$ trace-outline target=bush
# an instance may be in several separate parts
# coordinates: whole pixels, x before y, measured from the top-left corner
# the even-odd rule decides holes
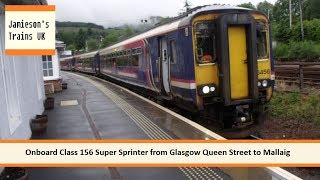
[[[308,59],[315,59],[320,57],[320,45],[315,43],[315,42],[310,41],[294,42],[292,41],[288,44],[281,44],[277,45],[274,49],[274,53],[275,57],[280,58],[289,58]]]
[[[290,45],[284,44],[280,44],[278,45],[273,49],[274,55],[275,57],[282,58],[288,58],[289,46]]]

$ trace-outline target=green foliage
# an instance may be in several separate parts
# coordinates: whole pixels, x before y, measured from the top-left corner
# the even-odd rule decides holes
[[[315,18],[320,18],[320,13],[319,9],[320,5],[320,1],[318,0],[305,0],[303,3],[303,12],[304,12],[303,14],[305,19],[311,20]]]
[[[281,44],[277,45],[274,49],[274,53],[275,57],[284,58],[293,58],[310,59],[319,58],[320,56],[320,44],[310,41],[308,41],[296,42],[292,41],[288,44]]]
[[[87,41],[87,45],[88,51],[93,51],[98,49],[99,47],[99,45],[95,39],[90,39]]]
[[[75,42],[76,38],[76,33],[65,31],[67,32],[63,31],[61,31],[56,34],[56,38],[59,40],[64,41],[64,43],[68,45],[69,44],[73,44]]]
[[[250,2],[248,3],[243,3],[238,5],[238,7],[249,8],[250,9],[254,9],[255,11],[256,7]]]
[[[119,34],[117,30],[113,30],[111,31],[107,34],[103,40],[102,45],[102,47],[106,47],[112,44],[117,42],[119,39]]]
[[[73,53],[76,49],[76,48],[74,44],[70,44],[68,45],[67,45],[66,49],[69,50],[71,50]]]
[[[274,6],[273,11],[273,20],[276,22],[286,21],[289,26],[289,0],[277,0]],[[291,0],[292,6],[292,15],[293,21],[298,21],[299,19],[299,0]]]
[[[257,10],[264,13],[266,15],[270,14],[269,15],[269,19],[271,19],[272,21],[273,17],[272,14],[273,4],[270,3],[265,0],[266,1],[260,2],[257,6]]]
[[[75,42],[75,46],[77,50],[80,50],[85,48],[85,44],[87,36],[86,37],[86,32],[82,30],[84,29],[80,28],[77,34],[76,40]]]
[[[312,121],[320,124],[320,94],[319,92],[315,92],[311,94],[307,95],[303,95],[303,94],[296,92],[298,93],[275,93],[269,105],[271,112],[272,116],[279,118],[292,119],[292,120],[303,121]]]
[[[289,25],[286,21],[282,21],[278,24],[274,23],[273,26],[273,32],[275,40],[279,41],[280,42],[288,43],[290,41],[300,41],[302,40],[301,33],[301,28],[300,23],[295,23],[290,30]],[[303,21],[304,27],[304,40],[315,41],[319,42],[320,40],[320,19],[314,19],[312,20],[307,20]]]
[[[172,18],[170,17],[165,17],[161,19],[159,23],[159,24],[163,24],[170,21]]]
[[[320,19],[315,19],[308,21],[304,21],[304,26],[305,40],[309,40],[316,41],[320,42]]]
[[[289,23],[286,21],[282,21],[277,24],[274,23],[272,24],[273,28],[273,33],[274,39],[280,42],[288,43],[290,41],[291,35],[291,31],[289,27]]]

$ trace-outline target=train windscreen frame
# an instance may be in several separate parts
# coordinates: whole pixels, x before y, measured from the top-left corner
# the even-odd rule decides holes
[[[196,62],[199,64],[213,63],[217,60],[216,53],[216,33],[215,22],[213,21],[197,21],[194,26],[195,36],[196,42],[195,40],[196,54]]]

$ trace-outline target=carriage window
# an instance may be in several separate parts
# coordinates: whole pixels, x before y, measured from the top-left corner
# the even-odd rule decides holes
[[[120,59],[120,63],[119,66],[127,66],[127,61],[126,56],[120,56],[119,59]]]
[[[197,62],[202,64],[205,63],[211,63],[215,61],[216,57],[216,46],[215,42],[216,40],[215,38],[214,23],[206,22],[207,21],[204,21],[196,23],[195,27],[196,41],[196,48],[197,46],[196,56]]]
[[[132,55],[131,60],[131,66],[139,66],[139,56],[141,55],[136,54],[134,55]]]
[[[141,52],[142,52],[141,48],[135,48],[137,49],[132,49],[131,53],[132,52],[130,63],[130,66],[139,66],[139,60],[141,57]]]
[[[137,48],[137,54],[141,54],[142,53],[142,49],[141,48]]]
[[[137,49],[132,49],[132,55],[133,55],[137,53]]]
[[[171,55],[170,62],[173,64],[177,63],[177,56],[176,41],[174,40],[172,41],[170,41],[170,51]]]

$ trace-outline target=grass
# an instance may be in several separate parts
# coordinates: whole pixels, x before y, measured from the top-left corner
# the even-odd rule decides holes
[[[297,92],[287,93],[275,92],[271,101],[268,105],[271,111],[271,115],[276,118],[296,120],[297,121],[302,122],[306,121],[313,122],[320,126],[320,92],[318,91],[313,91],[308,94],[308,95]]]

